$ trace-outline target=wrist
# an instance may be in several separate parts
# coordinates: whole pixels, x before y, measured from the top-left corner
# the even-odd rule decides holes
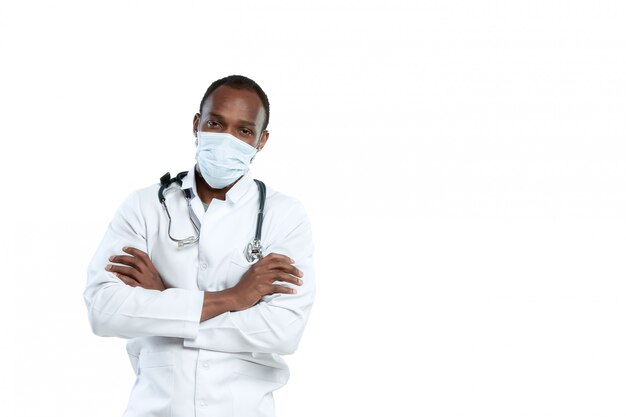
[[[202,311],[201,316],[201,321],[209,319],[228,311],[234,311],[238,309],[238,305],[237,298],[231,289],[227,289],[222,291],[210,292],[204,292]]]
[[[231,287],[223,291],[223,296],[225,297],[227,305],[230,307],[229,311],[238,311],[243,309],[241,305],[240,299],[238,295],[239,294],[235,287]]]

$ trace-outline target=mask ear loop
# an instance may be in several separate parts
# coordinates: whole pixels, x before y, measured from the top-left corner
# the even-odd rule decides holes
[[[261,136],[263,135],[263,132],[262,132],[257,141],[257,142],[254,147],[256,150],[256,152],[251,159],[250,162],[254,162],[253,161],[260,150],[258,147],[260,143]]]

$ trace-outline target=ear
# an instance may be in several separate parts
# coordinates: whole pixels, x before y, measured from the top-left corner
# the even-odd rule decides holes
[[[269,137],[269,131],[266,130],[262,132],[262,133],[257,146],[258,151],[262,150]]]
[[[197,137],[197,133],[200,120],[200,115],[201,114],[197,113],[194,115],[193,122],[193,135]]]

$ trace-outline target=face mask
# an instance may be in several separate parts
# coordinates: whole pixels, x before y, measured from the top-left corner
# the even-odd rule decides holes
[[[229,134],[223,133],[202,132],[197,131],[197,140],[196,159],[202,176],[207,183],[214,189],[221,189],[226,187],[234,182],[248,171],[251,160],[257,152],[256,148]]]

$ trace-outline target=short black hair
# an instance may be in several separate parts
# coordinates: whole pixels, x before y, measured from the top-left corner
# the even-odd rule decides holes
[[[225,86],[237,89],[249,90],[257,94],[261,101],[265,111],[265,119],[262,128],[263,132],[267,127],[269,122],[270,108],[268,97],[259,85],[251,79],[241,75],[230,75],[228,76],[214,81],[207,89],[200,103],[199,113],[201,114],[205,102],[208,98],[218,87]]]

